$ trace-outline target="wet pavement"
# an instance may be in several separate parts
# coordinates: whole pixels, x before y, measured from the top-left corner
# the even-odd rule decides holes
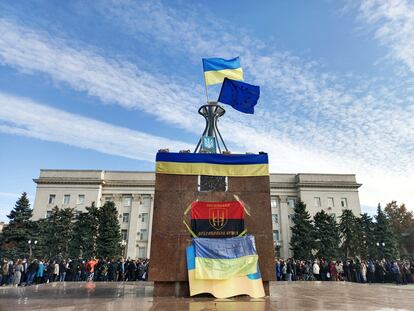
[[[249,297],[239,297],[232,299],[216,299],[208,297],[186,298],[160,297],[152,298],[153,286],[152,282],[122,283],[81,283],[65,282],[14,288],[6,287],[0,287],[0,310],[16,311],[27,310],[89,311],[96,310],[114,311],[133,310],[179,310],[194,311],[198,310],[231,311],[293,310],[408,310],[414,310],[414,285],[398,286],[390,284],[361,284],[338,282],[272,282],[270,288],[271,296],[261,299],[249,299]]]

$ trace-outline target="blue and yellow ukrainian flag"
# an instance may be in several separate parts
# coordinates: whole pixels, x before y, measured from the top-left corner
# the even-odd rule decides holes
[[[195,250],[194,245],[189,245],[186,250],[188,274],[190,291],[190,295],[192,296],[204,293],[209,293],[218,298],[227,298],[239,295],[248,295],[254,298],[264,297],[265,295],[263,284],[258,266],[256,273],[221,280],[203,279],[196,279],[195,276],[197,270],[195,258]]]
[[[243,80],[243,71],[241,67],[239,57],[238,57],[228,60],[220,58],[202,58],[203,64],[204,73],[205,81],[206,85],[211,85],[223,82],[224,78],[227,78],[233,80]]]
[[[268,154],[234,154],[228,155],[220,154],[198,153],[179,153],[161,152],[156,154],[156,173],[161,174],[192,175],[225,176],[243,177],[252,176],[269,176],[268,159]]]

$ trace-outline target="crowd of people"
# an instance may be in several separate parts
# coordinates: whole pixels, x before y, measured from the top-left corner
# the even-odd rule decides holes
[[[290,259],[286,260],[276,260],[276,277],[278,281],[310,281],[314,280],[327,281],[345,281],[363,283],[390,283],[403,284],[414,283],[414,261],[404,260],[367,260],[351,259],[343,262],[339,260],[337,261],[328,261],[324,259],[310,261]]]
[[[76,281],[107,281],[111,282],[118,281],[144,281],[148,280],[149,259],[143,259],[134,260],[130,259],[125,260],[122,258],[118,260],[92,258],[88,260],[79,259],[53,260],[35,259],[31,261],[24,259],[19,259],[14,261],[6,259],[1,260],[0,273],[0,285],[26,286],[37,284],[53,282]]]

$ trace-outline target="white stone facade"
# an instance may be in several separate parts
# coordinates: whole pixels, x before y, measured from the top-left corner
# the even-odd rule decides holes
[[[83,170],[41,170],[39,178],[34,179],[37,185],[33,214],[33,220],[45,218],[55,205],[60,208],[69,207],[74,208],[78,211],[82,211],[93,202],[98,206],[102,205],[108,200],[112,200],[117,207],[123,238],[126,242],[125,253],[126,257],[136,258],[149,257],[151,244],[151,236],[155,174],[151,172],[117,171]],[[352,209],[356,216],[361,213],[359,200],[358,189],[361,185],[356,182],[355,175],[335,174],[270,174],[270,180],[273,233],[278,256],[285,258],[292,256],[289,246],[291,234],[291,217],[294,203],[300,198],[304,201],[311,216],[322,209],[329,213],[339,217],[345,208]]]

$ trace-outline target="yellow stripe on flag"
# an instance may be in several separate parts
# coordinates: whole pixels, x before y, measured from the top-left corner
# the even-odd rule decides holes
[[[213,70],[204,72],[205,80],[206,85],[210,85],[214,84],[221,83],[223,82],[224,78],[226,78],[234,80],[243,80],[243,72],[242,68],[239,68],[235,69],[226,69],[222,70],[214,71]]]

